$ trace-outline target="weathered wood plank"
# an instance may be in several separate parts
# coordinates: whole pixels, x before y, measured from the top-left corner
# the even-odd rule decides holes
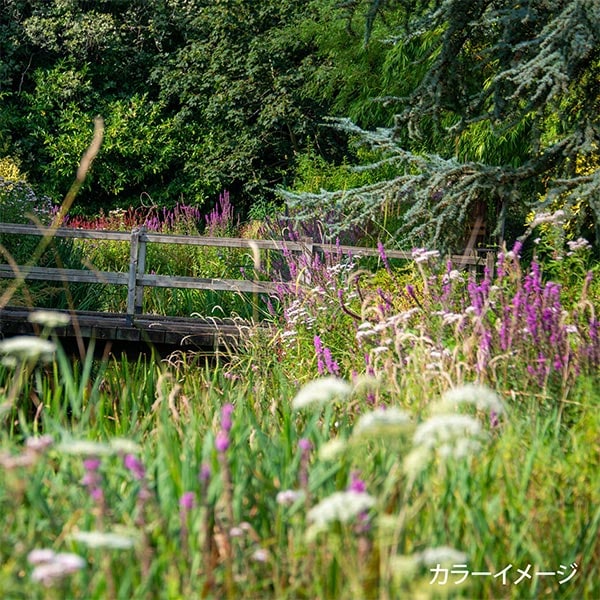
[[[0,223],[0,233],[16,234],[21,235],[30,235],[45,236],[49,235],[60,238],[73,238],[120,241],[128,242],[131,236],[130,232],[106,231],[78,229],[72,228],[63,228],[39,227],[32,225],[5,223]]]
[[[167,317],[156,315],[145,315],[134,317],[132,323],[128,324],[126,316],[113,313],[98,313],[90,311],[75,311],[57,310],[57,312],[71,316],[71,324],[54,330],[57,337],[66,340],[78,338],[102,341],[112,340],[117,343],[125,343],[140,348],[148,345],[174,349],[178,348],[200,350],[212,353],[237,346],[241,338],[244,327],[249,327],[248,323],[232,319],[215,319],[176,317]],[[40,328],[29,322],[28,317],[35,310],[24,307],[4,307],[0,312],[0,334],[9,337],[15,335],[35,335]]]
[[[67,269],[27,266],[20,266],[16,273],[10,265],[0,264],[0,278],[14,278],[23,277],[28,280],[57,281],[75,283],[101,283],[110,284],[127,285],[128,281],[128,273],[122,273],[73,269]]]
[[[302,252],[306,247],[305,243],[280,240],[255,240],[243,238],[223,238],[219,237],[153,233],[145,232],[140,235],[140,240],[149,243],[161,243],[191,245],[227,248],[250,248],[254,247],[267,250],[286,250],[294,252]],[[84,229],[39,227],[31,225],[0,223],[0,233],[24,234],[41,236],[50,234],[56,237],[104,240],[129,241],[132,235],[128,232],[86,230]],[[314,243],[313,248],[320,251],[334,253],[338,252],[345,255],[366,256],[379,256],[379,250],[375,248],[370,248],[342,245]],[[464,265],[481,265],[485,259],[475,255],[451,255],[451,259]],[[399,259],[412,260],[412,253],[408,251],[385,249],[386,256]]]
[[[261,293],[270,293],[275,292],[278,288],[277,284],[270,282],[224,279],[201,278],[178,276],[154,275],[143,275],[137,279],[137,283],[145,287],[160,287],[222,291]]]
[[[300,251],[305,247],[301,243],[278,240],[255,240],[244,238],[236,238],[152,233],[141,233],[140,240],[146,242],[219,247],[226,248],[250,248],[255,247],[262,249]],[[24,224],[0,223],[0,233],[43,236],[48,235],[60,238],[73,238],[103,240],[109,240],[129,242],[131,238],[131,233],[106,230],[90,230],[59,227],[54,229],[49,227],[40,227]]]
[[[272,250],[285,250],[297,252],[304,250],[304,244],[296,242],[291,242],[280,240],[261,240],[242,238],[225,237],[193,236],[170,234],[162,234],[145,232],[140,237],[141,240],[149,243],[158,243],[175,244],[192,245],[227,248],[250,248],[255,247],[259,249]]]

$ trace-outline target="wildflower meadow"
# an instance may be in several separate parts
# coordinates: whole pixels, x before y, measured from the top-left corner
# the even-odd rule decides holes
[[[493,270],[471,272],[430,250],[416,249],[410,262],[389,260],[382,245],[378,261],[336,252],[296,256],[286,253],[261,266],[261,276],[279,283],[277,294],[261,299],[261,320],[249,329],[237,352],[208,359],[189,353],[95,360],[92,350],[77,359],[65,353],[52,329],[60,324],[51,310],[34,313],[41,337],[0,340],[0,511],[0,589],[5,599],[327,599],[544,598],[592,600],[600,596],[600,398],[598,368],[600,363],[599,276],[586,243],[563,244],[561,257],[548,257],[541,242],[527,240],[528,256],[521,242],[498,253]],[[220,236],[227,203],[219,215],[212,213],[203,225]],[[166,215],[151,214],[157,230],[173,230]],[[116,213],[110,217],[131,224],[132,214]],[[199,267],[200,256],[186,257],[189,268]],[[249,300],[239,296],[231,304],[237,309]],[[187,223],[196,217],[178,207]],[[109,257],[93,248],[90,258]]]

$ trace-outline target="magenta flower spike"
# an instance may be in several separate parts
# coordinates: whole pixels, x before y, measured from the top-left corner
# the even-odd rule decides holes
[[[217,433],[215,440],[215,446],[216,450],[220,453],[224,453],[229,447],[230,443],[228,434],[229,433],[222,429]]]
[[[181,495],[179,502],[182,512],[189,512],[195,505],[195,496],[194,492],[188,491]]]
[[[211,475],[211,471],[210,467],[207,463],[203,463],[201,466],[200,471],[198,477],[200,481],[204,484],[208,483],[210,479]]]
[[[232,429],[232,421],[231,416],[234,410],[233,404],[229,403],[224,405],[221,411],[221,426],[223,431],[228,432]]]
[[[362,493],[366,492],[366,485],[365,481],[360,478],[360,471],[353,471],[351,474],[351,481],[348,487],[348,490],[351,491]]]
[[[124,466],[130,471],[134,478],[138,480],[142,480],[145,476],[145,469],[141,461],[135,456],[131,454],[127,454],[124,458]]]

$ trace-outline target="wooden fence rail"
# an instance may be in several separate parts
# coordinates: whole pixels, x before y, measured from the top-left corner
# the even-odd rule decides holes
[[[59,281],[73,283],[100,283],[127,286],[127,315],[131,317],[142,313],[144,287],[162,287],[257,293],[274,293],[278,284],[255,280],[203,278],[169,275],[146,274],[146,247],[148,243],[189,245],[211,247],[266,250],[284,250],[295,253],[301,253],[310,258],[314,252],[331,252],[356,256],[379,256],[379,249],[314,243],[309,237],[296,242],[281,240],[255,240],[243,238],[228,238],[167,234],[149,232],[143,227],[135,228],[130,232],[83,230],[79,229],[42,227],[22,224],[0,223],[0,234],[26,235],[91,240],[110,240],[130,243],[130,252],[128,272],[120,272],[38,267],[31,265],[0,264],[0,278],[21,278],[25,280]],[[452,261],[459,266],[474,268],[486,264],[493,269],[495,254],[489,251],[484,257],[476,254],[451,256]],[[413,260],[412,252],[386,249],[387,258]]]

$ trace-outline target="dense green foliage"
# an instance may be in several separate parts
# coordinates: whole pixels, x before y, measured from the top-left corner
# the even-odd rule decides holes
[[[217,2],[163,0],[153,3],[115,0],[93,3],[2,0],[0,15],[0,67],[1,71],[0,152],[19,159],[31,183],[56,199],[67,191],[79,158],[89,141],[94,115],[103,115],[106,125],[103,147],[79,200],[78,210],[86,213],[139,203],[142,193],[161,206],[173,206],[177,201],[198,204],[227,188],[233,192],[240,210],[272,196],[275,186],[293,180],[296,157],[312,147],[338,161],[345,152],[344,135],[321,125],[327,114],[382,115],[366,107],[372,94],[383,92],[378,76],[382,50],[363,51],[360,39],[348,37],[343,11],[336,10],[335,1],[303,2],[297,0],[259,2],[239,1]]]
[[[384,206],[395,205],[404,218],[394,236],[398,244],[460,249],[465,246],[476,213],[485,212],[496,236],[517,236],[527,211],[564,207],[581,233],[598,238],[598,150],[599,144],[598,97],[598,68],[600,64],[600,7],[594,0],[534,1],[529,2],[441,0],[434,2],[368,2],[376,16],[393,16],[403,24],[386,34],[390,43],[385,66],[402,81],[399,93],[390,89],[381,100],[394,106],[396,115],[392,126],[369,131],[345,118],[338,125],[380,153],[379,162],[397,166],[396,175],[352,190],[285,195],[300,219],[315,217],[325,205],[335,207],[341,218],[331,229],[333,234],[350,225],[377,220]],[[370,43],[378,38],[376,31],[370,31]],[[581,161],[591,167],[582,173]]]
[[[3,0],[0,15],[0,154],[18,159],[35,188],[57,199],[67,190],[79,157],[87,145],[94,115],[103,114],[106,124],[103,146],[74,210],[89,213],[137,204],[149,196],[160,206],[172,206],[179,201],[200,205],[228,188],[239,211],[270,204],[278,187],[295,191],[286,195],[289,207],[303,221],[328,215],[329,232],[336,235],[351,226],[371,230],[383,213],[394,217],[379,234],[403,246],[426,245],[459,250],[466,245],[476,214],[488,219],[485,242],[518,236],[529,209],[568,208],[571,229],[592,238],[597,232],[599,15],[594,0],[534,1],[529,2],[441,0],[435,2],[303,0],[274,1],[229,0],[221,2],[163,0],[152,2],[110,0],[94,3],[51,1]],[[305,176],[320,169],[336,175],[324,183],[328,193],[321,193]],[[361,176],[349,174],[347,164],[359,164]],[[352,145],[363,141],[371,151],[359,151]]]

